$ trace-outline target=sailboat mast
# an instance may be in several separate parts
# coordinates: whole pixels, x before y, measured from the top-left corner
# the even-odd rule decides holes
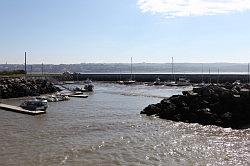
[[[175,81],[174,68],[174,60],[172,56],[172,77],[173,81]]]
[[[27,74],[27,65],[26,52],[25,53],[25,58],[24,56],[25,60],[25,77]]]
[[[42,68],[41,66],[42,71],[42,75],[44,75],[44,64],[42,62]]]
[[[130,78],[132,81],[132,72],[133,74],[132,65],[132,56],[131,59],[131,67],[130,71],[131,69],[131,74]]]
[[[203,71],[204,73],[204,68],[202,63],[202,84],[203,82],[204,78]]]
[[[248,84],[250,84],[250,67],[248,62]]]
[[[211,75],[210,66],[209,69],[209,84],[211,84]]]
[[[218,71],[217,80],[217,85],[219,82],[219,78],[220,74],[219,76],[220,72],[218,67]]]

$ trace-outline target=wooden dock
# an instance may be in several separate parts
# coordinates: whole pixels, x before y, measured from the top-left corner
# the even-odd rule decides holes
[[[24,109],[20,107],[6,104],[0,103],[0,109],[8,111],[12,111],[13,112],[25,114],[32,115],[37,115],[44,114],[47,112],[45,111],[40,111],[42,110],[36,111],[32,111]]]

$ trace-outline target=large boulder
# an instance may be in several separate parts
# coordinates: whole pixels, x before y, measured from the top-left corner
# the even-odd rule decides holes
[[[46,80],[29,80],[18,78],[14,79],[1,79],[0,82],[0,98],[8,98],[19,97],[30,96],[34,96],[47,93],[51,93],[56,92],[61,90],[53,85],[53,84]]]
[[[184,91],[182,95],[175,95],[167,99],[163,99],[160,103],[156,104],[150,105],[144,109],[141,113],[149,115],[156,115],[163,119],[167,119],[175,121],[181,121],[191,123],[199,123],[205,125],[216,125],[224,127],[241,128],[250,124],[250,86],[242,84],[230,85],[228,83],[225,85],[212,85],[200,87],[196,87],[191,91]]]

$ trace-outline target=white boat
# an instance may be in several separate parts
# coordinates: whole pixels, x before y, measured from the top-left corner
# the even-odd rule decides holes
[[[168,81],[163,84],[166,86],[177,86],[177,83],[174,81]]]
[[[78,87],[75,87],[73,90],[73,92],[92,92],[94,88],[94,85],[90,83],[91,84],[85,84],[83,89]]]
[[[65,81],[64,84],[75,84],[75,82],[73,81]]]
[[[117,81],[118,84],[124,84],[124,81]]]
[[[20,106],[21,108],[32,111],[36,111],[40,110],[45,111],[48,107],[47,100],[30,100],[23,102]]]
[[[127,81],[123,81],[123,84],[126,85],[133,84],[137,82],[134,80],[129,80]]]
[[[120,81],[122,80],[118,81],[117,82],[117,83],[127,85],[136,83],[135,79],[134,81],[133,78],[133,73],[132,60],[132,56],[131,59],[131,67],[130,68],[131,72],[130,79],[125,81]]]
[[[67,95],[59,94],[61,93],[57,93],[52,95],[40,96],[36,97],[36,100],[47,100],[49,102],[53,102],[64,101],[69,100],[69,97]]]
[[[94,85],[91,83],[87,83],[89,84],[85,84],[84,87],[85,92],[92,92],[94,88]]]
[[[86,84],[91,84],[92,83],[92,79],[91,81],[88,77],[84,82]]]
[[[177,81],[169,81],[164,83],[165,86],[188,86],[192,84],[189,82],[190,81],[184,78],[179,78],[179,80]]]
[[[158,77],[155,79],[157,80],[153,82],[153,85],[164,85],[164,82],[161,82],[160,78]]]
[[[165,82],[165,84],[163,85],[168,86],[188,86],[192,84],[185,78],[179,78],[176,82],[174,71],[175,73],[174,64],[174,60],[172,56],[172,62],[171,67],[172,65],[171,69],[172,67],[172,81]]]
[[[191,85],[190,81],[184,78],[179,78],[179,80],[177,82],[177,86],[187,86]]]

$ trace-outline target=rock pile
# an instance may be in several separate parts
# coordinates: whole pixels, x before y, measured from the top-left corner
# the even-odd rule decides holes
[[[227,83],[222,85],[210,85],[198,87],[194,87],[192,91],[182,91],[183,95],[175,95],[167,99],[163,99],[160,103],[150,105],[144,109],[141,113],[142,114],[159,116],[160,118],[167,119],[175,121],[180,121],[190,123],[198,123],[204,125],[215,125],[223,127],[242,128],[250,125],[250,85],[244,84],[231,84]]]
[[[41,94],[52,93],[59,91],[60,91],[60,89],[56,87],[50,82],[46,80],[36,79],[38,80],[28,80],[19,78],[11,79],[7,78],[9,79],[1,79],[0,82],[0,99],[12,98],[30,96],[36,96]]]

